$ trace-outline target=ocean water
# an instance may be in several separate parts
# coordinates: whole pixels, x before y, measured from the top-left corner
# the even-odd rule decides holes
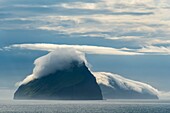
[[[112,100],[92,101],[25,101],[5,100],[1,100],[0,103],[0,113],[170,113],[170,101],[161,100],[157,101],[149,100]]]

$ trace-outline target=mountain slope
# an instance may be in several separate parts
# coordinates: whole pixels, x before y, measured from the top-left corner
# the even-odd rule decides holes
[[[102,98],[102,96],[100,88],[97,83],[95,78],[88,69],[85,65],[84,63],[80,64],[77,62],[72,62],[71,67],[67,69],[56,71],[55,73],[47,75],[43,77],[33,80],[30,82],[26,84],[21,85],[15,93],[14,95],[14,99],[38,99],[57,100],[101,100]]]

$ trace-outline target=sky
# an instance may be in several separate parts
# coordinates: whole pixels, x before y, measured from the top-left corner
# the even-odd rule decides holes
[[[170,0],[92,0],[43,0],[39,1],[33,0],[0,0],[0,89],[16,89],[15,83],[24,79],[27,75],[31,74],[34,67],[33,63],[35,59],[59,47],[67,48],[68,47],[73,47],[85,53],[88,61],[91,66],[91,70],[96,71],[110,72],[121,75],[127,78],[147,83],[162,91],[170,91],[170,38],[170,18],[169,14],[170,8]]]

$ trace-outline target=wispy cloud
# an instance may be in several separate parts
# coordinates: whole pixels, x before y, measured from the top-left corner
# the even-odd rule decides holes
[[[129,52],[119,49],[108,47],[95,46],[83,45],[67,45],[51,44],[15,44],[8,47],[4,47],[7,49],[16,48],[26,49],[35,50],[50,51],[53,51],[59,48],[72,48],[85,53],[88,54],[96,54],[111,55],[139,55],[143,53]]]
[[[137,36],[123,36],[119,37],[108,37],[104,39],[106,39],[116,41],[125,41],[123,42],[128,44],[129,42],[134,43],[137,45],[137,43],[140,47],[147,46],[162,45],[168,45],[169,44],[170,46],[170,40],[169,39],[165,39],[157,38],[159,39],[152,38],[148,38]]]
[[[121,88],[126,90],[133,91],[141,93],[147,93],[151,94],[158,95],[158,90],[150,85],[148,84],[137,81],[131,80],[123,77],[119,75],[106,72],[93,72],[93,74],[94,74],[96,78],[98,83],[101,84],[105,85],[114,89],[115,88],[115,84],[116,84]]]
[[[72,48],[85,53],[88,54],[93,54],[110,55],[170,55],[170,47],[166,47],[160,46],[161,47],[153,46],[146,46],[138,49],[122,48],[119,49],[110,47],[95,46],[85,45],[74,45],[52,44],[39,43],[35,44],[16,44],[6,47],[2,48],[7,50],[15,48],[26,49],[32,50],[49,51],[53,51],[57,49],[64,48]]]
[[[138,52],[143,53],[150,53],[155,54],[153,53],[158,54],[163,54],[168,55],[166,54],[170,55],[170,47],[159,47],[153,46],[149,46],[147,47],[143,47],[143,48],[138,50]]]
[[[22,15],[17,17],[9,17],[1,18],[0,21],[1,24],[0,29],[6,30],[15,29],[27,29],[32,30],[36,29],[41,30],[46,30],[50,31],[74,36],[77,35],[80,37],[85,36],[92,37],[103,38],[103,40],[108,39],[114,39],[111,41],[115,42],[115,36],[116,39],[126,43],[127,40],[137,46],[142,39],[142,43],[139,44],[145,47],[148,40],[161,40],[168,42],[170,34],[170,19],[168,15],[170,10],[170,2],[167,0],[123,0],[100,0],[96,1],[96,0],[89,1],[83,1],[79,2],[75,1],[59,1],[52,3],[51,2],[43,4],[17,4],[10,6],[15,9],[17,8],[23,9],[27,8],[28,10],[25,12],[29,12],[30,16],[23,16],[25,10],[20,10]],[[47,12],[40,13],[35,15],[33,10],[36,8],[40,8]],[[133,40],[129,38],[139,37]],[[161,41],[162,45],[167,45],[162,42]],[[153,44],[160,42],[156,41]],[[15,10],[12,12],[10,13],[15,13]],[[14,26],[18,26],[17,28]],[[38,11],[41,12],[41,10]]]
[[[102,84],[111,88],[114,90],[115,90],[115,84],[119,86],[120,88],[131,91],[135,91],[136,92],[145,94],[146,93],[153,95],[155,95],[159,97],[159,99],[169,99],[170,97],[170,92],[162,91],[159,90],[155,88],[149,84],[142,82],[137,81],[125,78],[122,76],[115,74],[107,72],[93,72],[94,76],[95,76],[98,83],[98,84]]]

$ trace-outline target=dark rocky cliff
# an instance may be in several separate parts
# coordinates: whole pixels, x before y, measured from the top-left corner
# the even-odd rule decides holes
[[[21,85],[17,90],[14,95],[14,99],[33,99],[37,100],[41,99],[46,100],[102,100],[102,94],[100,88],[97,83],[95,78],[85,65],[84,63],[80,64],[76,63],[78,62],[73,62],[71,67],[68,69],[61,70],[54,73],[32,81],[26,84]]]

